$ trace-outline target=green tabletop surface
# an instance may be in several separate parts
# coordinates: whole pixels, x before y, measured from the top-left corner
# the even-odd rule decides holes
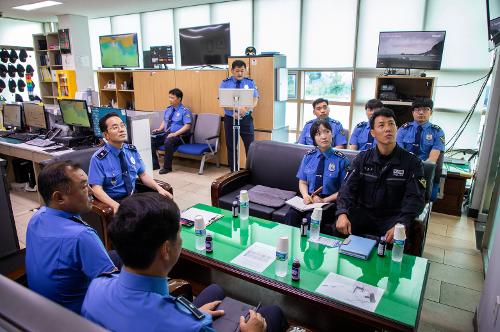
[[[445,168],[448,172],[461,174],[466,175],[471,175],[470,163],[465,164],[453,163],[449,162],[445,162],[444,165]]]
[[[374,249],[369,259],[363,260],[339,254],[338,248],[332,248],[310,242],[305,237],[300,237],[300,229],[255,217],[251,217],[245,221],[232,217],[230,211],[197,203],[196,208],[221,214],[225,216],[207,227],[207,232],[213,236],[213,253],[208,253],[196,250],[194,228],[182,227],[183,249],[202,255],[245,271],[245,268],[229,263],[248,247],[258,241],[275,247],[279,236],[289,236],[289,256],[288,263],[289,267],[287,275],[282,278],[276,276],[274,262],[261,274],[265,277],[300,289],[318,296],[328,297],[315,291],[327,275],[331,272],[384,289],[384,294],[375,310],[374,314],[399,323],[412,327],[416,326],[424,293],[428,269],[428,260],[423,258],[405,254],[401,263],[392,262],[391,253],[388,249],[385,257],[379,257]],[[301,265],[300,281],[291,281],[291,267],[294,258],[298,258]],[[251,270],[246,270],[252,273],[258,273]]]
[[[24,142],[16,139],[15,139],[7,137],[0,137],[0,142],[5,142],[13,144],[20,144]]]

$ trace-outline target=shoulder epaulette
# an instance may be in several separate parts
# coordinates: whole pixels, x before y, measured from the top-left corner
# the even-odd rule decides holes
[[[230,76],[228,77],[222,81],[225,81],[223,82],[231,80],[232,76]]]
[[[334,151],[334,155],[335,155],[342,158],[347,158],[347,156],[341,152],[337,150],[332,150]]]
[[[435,124],[433,124],[432,123],[431,128],[439,130],[441,130],[441,127]]]
[[[363,127],[368,123],[365,121],[363,121],[359,123],[355,126],[358,128]]]
[[[411,122],[408,122],[406,123],[401,126],[402,128],[406,128],[410,126],[411,124]]]
[[[317,121],[317,119],[313,119],[308,121],[305,123],[305,125],[308,124],[312,123],[316,121]]]
[[[317,149],[316,147],[314,148],[313,148],[307,151],[306,154],[306,155],[310,155],[315,153]]]
[[[244,79],[251,81],[255,81],[251,78],[249,77],[244,77]]]
[[[329,121],[336,124],[340,124],[341,123],[337,120],[330,118],[330,120]]]
[[[118,269],[114,269],[116,270],[106,272],[102,272],[102,273],[97,276],[99,277],[112,277],[114,275],[119,273],[120,271]]]
[[[134,145],[130,144],[127,144],[126,146],[129,150],[136,151],[137,151],[137,149]]]
[[[108,152],[106,149],[102,148],[97,154],[96,157],[100,160],[104,159],[107,156]]]

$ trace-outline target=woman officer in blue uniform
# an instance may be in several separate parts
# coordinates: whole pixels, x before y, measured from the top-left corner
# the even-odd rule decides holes
[[[305,155],[298,170],[297,177],[299,180],[299,190],[303,198],[304,204],[319,203],[331,203],[323,206],[323,214],[321,228],[321,232],[331,233],[330,229],[325,221],[329,220],[334,222],[335,218],[335,206],[332,206],[337,198],[337,193],[344,180],[349,163],[347,157],[339,151],[335,150],[331,147],[333,135],[332,134],[332,128],[329,122],[323,119],[319,119],[310,127],[310,134],[314,139],[314,144],[316,147]],[[312,210],[305,212],[299,211],[291,207],[285,217],[285,223],[292,226],[299,227],[303,218],[310,220]]]

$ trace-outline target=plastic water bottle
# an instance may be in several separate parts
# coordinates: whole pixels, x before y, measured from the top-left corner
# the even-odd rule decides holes
[[[239,197],[240,205],[240,219],[242,219],[244,220],[249,218],[249,200],[248,191],[246,190],[241,190],[240,193]]]
[[[205,245],[206,237],[206,233],[205,224],[204,220],[202,216],[199,215],[195,217],[194,228],[195,226],[196,244],[196,249],[201,251],[205,250],[206,244]]]
[[[396,262],[400,262],[402,261],[404,248],[406,237],[405,230],[405,226],[402,224],[397,223],[395,227],[394,236],[394,240],[392,252],[392,260]]]
[[[276,249],[275,274],[279,277],[284,277],[287,275],[288,265],[288,237],[284,236],[279,238],[278,241]]]
[[[311,216],[310,227],[310,239],[314,240],[318,240],[320,235],[320,229],[322,214],[322,209],[318,207],[315,207]]]

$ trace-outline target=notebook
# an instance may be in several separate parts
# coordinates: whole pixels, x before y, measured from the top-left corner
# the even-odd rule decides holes
[[[372,239],[365,238],[353,235],[351,235],[347,238],[346,238],[340,246],[339,251],[340,253],[362,259],[367,260],[369,257],[371,252],[376,245],[376,241]]]
[[[240,315],[245,317],[250,309],[256,310],[250,305],[228,297],[225,297],[215,310],[223,310],[225,311],[224,315],[214,320],[212,326],[216,331],[221,332],[230,332],[239,331]]]
[[[304,199],[298,196],[296,196],[284,202],[288,205],[302,212],[312,210],[317,207],[323,207],[321,206],[328,204],[326,203],[320,203],[304,204],[303,200]]]
[[[197,208],[191,207],[181,213],[181,219],[186,220],[192,222],[194,222],[196,216],[200,215],[201,216],[202,216],[205,222],[205,226],[209,225],[213,222],[223,217],[223,215],[203,210]]]

